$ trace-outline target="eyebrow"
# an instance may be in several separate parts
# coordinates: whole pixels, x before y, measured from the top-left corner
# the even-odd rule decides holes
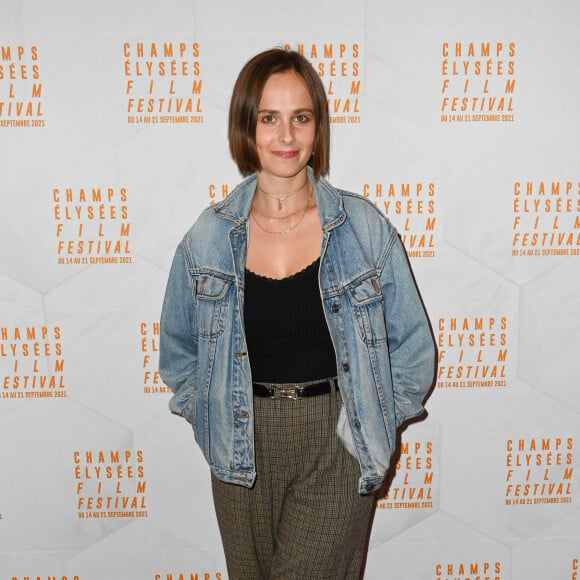
[[[293,114],[308,112],[313,114],[314,113],[313,109],[307,108],[300,108],[302,109],[297,109],[293,111]],[[259,111],[258,109],[258,114],[265,113],[271,114],[274,113],[280,113],[280,111],[271,109],[260,109]]]

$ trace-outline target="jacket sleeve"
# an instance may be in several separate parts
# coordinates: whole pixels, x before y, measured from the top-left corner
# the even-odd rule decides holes
[[[159,365],[160,375],[165,384],[171,388],[173,395],[169,403],[169,407],[172,412],[187,417],[186,408],[192,399],[197,365],[197,338],[194,327],[193,283],[190,274],[182,242],[178,247],[175,254],[168,279],[160,320],[160,342]]]
[[[429,322],[415,283],[403,245],[397,233],[393,229],[386,253],[386,258],[380,277],[384,298],[385,313],[394,393],[397,426],[409,419],[419,415],[424,411],[423,402],[433,382],[435,374],[435,346]]]

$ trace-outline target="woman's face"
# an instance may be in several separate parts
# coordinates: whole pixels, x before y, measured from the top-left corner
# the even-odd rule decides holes
[[[306,85],[302,78],[292,71],[271,75],[265,84],[259,106],[255,139],[262,170],[257,173],[263,180],[274,181],[281,178],[294,178],[304,171],[312,153],[315,134],[315,121],[312,100]]]

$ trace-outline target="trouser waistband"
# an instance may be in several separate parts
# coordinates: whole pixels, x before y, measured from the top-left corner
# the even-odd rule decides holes
[[[255,396],[276,399],[283,398],[287,398],[296,400],[302,398],[316,396],[329,393],[338,389],[337,377],[330,377],[313,381],[294,383],[275,383],[253,382],[253,392]]]

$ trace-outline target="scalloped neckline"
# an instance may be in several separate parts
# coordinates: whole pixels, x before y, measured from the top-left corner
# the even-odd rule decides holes
[[[282,282],[286,281],[291,280],[302,275],[306,273],[315,267],[320,261],[320,256],[317,259],[300,270],[283,278],[274,278],[259,274],[247,268],[245,269],[246,273],[256,278],[272,282]]]

